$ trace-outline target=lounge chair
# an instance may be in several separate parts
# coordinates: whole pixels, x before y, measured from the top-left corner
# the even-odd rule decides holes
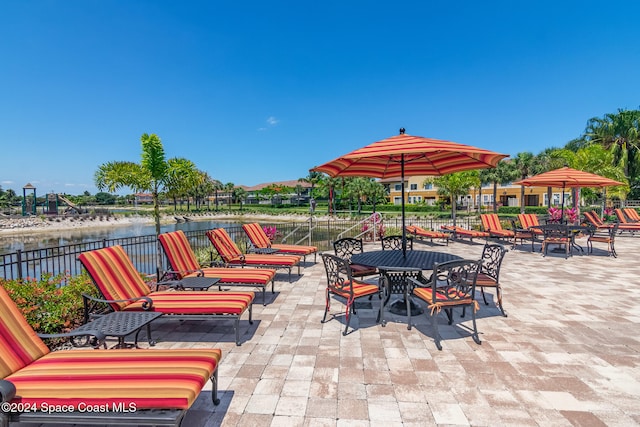
[[[619,208],[616,208],[614,211],[618,219],[619,224],[624,227],[627,226],[627,228],[634,227],[640,229],[640,223],[638,223],[630,218],[630,216],[628,219],[626,212]]]
[[[473,238],[483,238],[487,239],[490,237],[490,233],[482,231],[471,230],[456,226],[443,225],[440,227],[444,230],[448,230],[453,232],[454,238],[469,238],[472,243]]]
[[[196,277],[200,276],[221,278],[217,286],[248,286],[262,289],[262,303],[266,305],[266,288],[270,282],[272,293],[274,292],[274,278],[276,273],[275,269],[268,269],[248,268],[244,269],[217,267],[201,268],[186,236],[182,230],[159,234],[159,240],[172,270],[166,271],[164,277],[178,280],[188,277]]]
[[[419,226],[411,225],[405,227],[406,232],[412,235],[416,238],[428,238],[432,243],[434,239],[441,239],[445,241],[448,246],[449,239],[449,234],[441,232],[427,230]]]
[[[296,255],[278,255],[270,254],[266,255],[258,254],[243,254],[224,228],[218,228],[206,232],[207,236],[222,259],[228,266],[245,267],[258,267],[278,269],[287,269],[289,274],[289,280],[291,280],[291,271],[292,267],[297,266],[298,270],[298,274],[300,274],[300,265],[301,257]]]
[[[615,224],[604,223],[598,214],[594,211],[589,211],[584,213],[585,220],[597,229],[607,229],[612,228]],[[628,231],[632,233],[632,236],[636,232],[640,232],[640,224],[619,224],[618,229],[619,232]]]
[[[78,258],[105,299],[96,299],[85,295],[85,313],[91,310],[91,304],[97,302],[107,302],[113,311],[136,311],[149,310],[163,313],[164,317],[171,316],[178,319],[187,319],[208,320],[213,319],[234,320],[236,345],[240,345],[239,338],[239,320],[245,311],[249,311],[249,323],[252,324],[252,303],[254,299],[254,292],[170,291],[160,291],[152,292],[145,283],[122,247],[115,246],[82,253]]]
[[[542,237],[544,233],[543,233],[542,229],[538,228],[541,225],[536,214],[518,214],[518,220],[522,228],[522,229],[531,231],[535,237]]]
[[[632,223],[640,223],[640,215],[639,215],[637,210],[633,208],[623,208],[624,213],[626,214]]]
[[[481,214],[480,216],[483,228],[483,231],[488,232],[492,238],[500,238],[502,239],[507,238],[511,239],[515,237],[515,232],[512,230],[505,230],[502,226],[499,218],[497,214],[492,213],[490,214]]]
[[[0,413],[0,426],[7,427],[10,422],[25,423],[30,425],[51,424],[149,425],[178,426],[209,378],[212,383],[211,397],[214,404],[218,406],[217,385],[218,367],[221,357],[221,349],[98,349],[51,351],[26,321],[4,288],[0,287],[0,377],[0,395],[2,402]]]
[[[249,224],[243,224],[242,226],[250,241],[254,248],[259,249],[277,249],[279,254],[290,254],[303,256],[303,261],[306,261],[306,256],[314,253],[314,263],[316,260],[318,249],[314,246],[282,244],[273,244],[261,226],[257,223],[251,223]]]

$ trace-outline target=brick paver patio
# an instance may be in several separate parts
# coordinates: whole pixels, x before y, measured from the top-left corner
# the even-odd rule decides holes
[[[506,254],[501,275],[507,319],[492,305],[481,304],[478,323],[482,345],[476,345],[463,326],[470,323],[470,316],[448,327],[444,314],[440,315],[440,331],[443,337],[443,352],[436,349],[426,314],[413,319],[417,327],[408,332],[405,318],[386,314],[390,321],[386,327],[375,324],[378,299],[360,309],[351,324],[359,329],[342,337],[343,315],[321,325],[326,279],[320,257],[317,264],[307,263],[302,276],[290,283],[280,273],[270,304],[254,304],[254,325],[241,321],[242,346],[236,347],[231,322],[171,321],[160,319],[152,325],[158,348],[199,347],[220,347],[224,351],[219,373],[220,405],[214,408],[205,389],[183,421],[183,426],[430,426],[627,426],[640,424],[640,262],[640,236],[617,238],[618,258],[609,257],[601,244],[589,255],[578,253],[566,260],[562,255],[531,253],[527,243]],[[413,248],[451,252],[464,257],[479,259],[484,240],[470,242],[454,242],[447,246],[418,243]],[[343,303],[332,303],[333,314],[345,309]]]

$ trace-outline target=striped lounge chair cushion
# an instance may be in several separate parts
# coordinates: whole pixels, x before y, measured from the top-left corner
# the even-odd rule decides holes
[[[239,315],[243,313],[253,301],[254,297],[254,292],[219,292],[197,291],[163,291],[159,292],[154,292],[148,295],[154,303],[150,310],[167,314],[179,315],[218,314],[230,314]],[[139,300],[126,305],[122,311],[142,311],[144,300]]]
[[[515,233],[510,230],[504,230],[497,214],[481,214],[481,219],[484,230],[495,236],[506,237],[513,237]]]
[[[354,280],[352,285],[353,293],[353,299],[357,298],[371,294],[375,294],[379,291],[379,287],[375,285],[372,285],[355,281]],[[350,293],[351,283],[347,281],[344,283],[336,284],[331,287],[331,291],[337,295],[341,296],[345,298],[350,298]]]
[[[134,405],[135,409],[171,408],[188,410],[220,362],[221,353],[220,349],[181,349],[161,350],[157,349],[119,350],[78,350],[51,352],[5,378],[16,386],[17,393],[14,402],[55,405],[107,405],[110,411],[117,405],[128,410]]]
[[[152,310],[168,314],[240,314],[250,305],[254,298],[254,292],[239,292],[235,293],[223,292],[151,292],[138,273],[122,247],[118,246],[106,248],[82,253],[79,258],[105,298],[109,300],[119,300],[137,298],[144,296],[151,298],[153,302]],[[143,310],[144,299],[133,302],[116,302],[110,303],[114,310]]]
[[[224,268],[200,268],[199,264],[185,234],[181,229],[174,232],[164,233],[159,235],[159,240],[168,259],[173,271],[182,272],[181,278],[202,275],[209,277],[216,277],[220,278],[220,284],[256,284],[265,285],[272,281],[276,273],[274,269],[246,269]]]
[[[286,254],[293,254],[308,255],[317,252],[317,247],[313,246],[281,244],[273,244],[268,237],[261,226],[257,223],[251,223],[249,224],[243,224],[243,229],[251,242],[256,248],[269,248],[278,249],[279,252]]]
[[[273,255],[251,254],[242,254],[228,234],[225,229],[208,230],[206,234],[224,261],[230,264],[242,264],[258,266],[261,265],[291,267],[299,264],[301,259],[299,256],[289,255]]]

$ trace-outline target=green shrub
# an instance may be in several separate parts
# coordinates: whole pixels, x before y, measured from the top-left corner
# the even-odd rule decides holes
[[[73,329],[81,324],[83,320],[83,308],[82,293],[97,296],[98,292],[88,275],[84,273],[73,277],[62,274],[54,276],[46,273],[38,280],[29,278],[22,280],[8,280],[0,279],[0,286],[4,287],[32,328],[38,333],[51,334],[65,332]]]

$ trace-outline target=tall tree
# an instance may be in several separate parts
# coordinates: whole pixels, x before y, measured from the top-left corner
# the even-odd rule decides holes
[[[611,114],[606,114],[601,118],[594,117],[587,122],[584,138],[588,141],[600,144],[612,152],[614,165],[621,165],[631,186],[632,198],[640,197],[640,110],[625,110],[619,109],[617,113]]]
[[[324,175],[320,172],[312,171],[310,171],[308,175],[305,177],[297,179],[299,180],[297,181],[302,182],[309,183],[311,186],[310,193],[309,193],[311,198],[315,197],[314,196],[314,189],[317,184],[322,181]]]
[[[518,172],[520,179],[524,179],[533,174],[537,173],[535,157],[531,152],[519,152],[513,160],[514,165]],[[525,209],[524,202],[525,189],[524,186],[521,186],[520,203],[520,212],[524,214]]]
[[[431,182],[438,187],[438,193],[444,196],[448,196],[451,200],[452,216],[454,227],[456,224],[457,198],[464,195],[468,194],[471,188],[478,187],[480,186],[479,170],[472,170],[470,171],[466,171],[453,173],[441,176],[427,178],[424,182]]]
[[[94,176],[96,187],[101,190],[106,189],[112,193],[123,187],[128,187],[138,191],[149,191],[152,195],[156,235],[160,235],[160,220],[159,197],[160,192],[163,188],[168,177],[169,166],[165,158],[164,148],[160,139],[157,135],[144,133],[141,137],[142,152],[140,163],[121,161],[110,162],[100,165]],[[157,273],[159,274],[162,268],[160,243],[158,242],[157,255]]]

